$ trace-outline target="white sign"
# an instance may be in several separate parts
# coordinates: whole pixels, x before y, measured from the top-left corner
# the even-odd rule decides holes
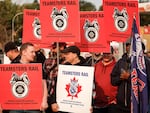
[[[90,113],[91,106],[92,100],[92,91],[94,72],[94,67],[81,66],[65,65],[59,65],[58,72],[57,84],[57,88],[56,99],[59,106],[59,111],[69,112],[74,113]]]

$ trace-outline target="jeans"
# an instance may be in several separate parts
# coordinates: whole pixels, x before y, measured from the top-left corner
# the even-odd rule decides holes
[[[9,113],[41,113],[41,111],[39,110],[10,110]]]

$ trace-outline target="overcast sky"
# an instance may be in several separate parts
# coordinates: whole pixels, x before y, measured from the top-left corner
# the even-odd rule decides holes
[[[84,0],[92,3],[96,6],[97,9],[97,11],[102,4],[102,0]]]
[[[98,10],[101,4],[102,4],[102,0],[83,0],[86,1],[93,3],[96,7]],[[12,0],[13,3],[21,4],[26,3],[31,3],[35,0]]]

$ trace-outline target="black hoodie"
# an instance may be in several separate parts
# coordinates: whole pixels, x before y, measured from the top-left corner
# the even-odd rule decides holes
[[[130,111],[131,105],[131,79],[129,76],[128,80],[122,80],[120,79],[121,69],[130,70],[130,59],[127,55],[126,52],[122,57],[116,64],[113,70],[112,69],[111,77],[111,81],[112,85],[117,86],[118,86],[117,101],[117,105],[119,108],[120,109],[127,111],[131,112]],[[150,60],[145,56],[144,56],[146,68],[147,79],[148,83],[148,102],[150,105]]]

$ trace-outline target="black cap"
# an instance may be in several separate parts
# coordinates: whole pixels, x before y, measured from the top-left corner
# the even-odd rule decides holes
[[[70,46],[61,51],[63,53],[70,53],[68,52],[76,53],[79,57],[80,55],[80,49],[76,46]]]
[[[127,46],[131,45],[131,43],[127,42],[126,45]]]
[[[5,44],[4,49],[5,54],[6,53],[10,51],[11,50],[17,49],[17,45],[13,42],[9,42]]]

